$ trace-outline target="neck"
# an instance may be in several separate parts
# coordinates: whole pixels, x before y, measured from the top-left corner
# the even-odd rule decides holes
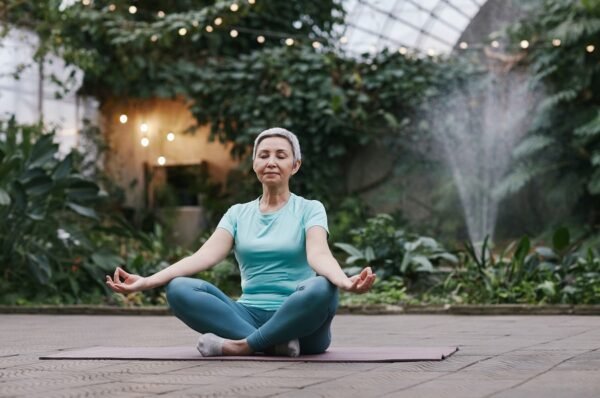
[[[263,193],[262,197],[260,201],[261,206],[268,208],[277,207],[286,203],[288,200],[291,194],[288,187],[267,187],[263,186]]]

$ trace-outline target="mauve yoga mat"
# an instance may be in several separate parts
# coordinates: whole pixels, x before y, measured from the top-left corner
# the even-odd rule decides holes
[[[296,362],[397,362],[420,361],[440,361],[451,355],[459,349],[455,347],[331,347],[325,353],[317,355],[304,355],[296,358],[277,356],[254,355],[250,356],[236,356],[202,357],[194,346],[146,347],[111,347],[100,346],[62,352],[41,357],[38,359],[76,359],[145,360],[212,360],[222,361],[226,360],[247,361],[273,361]]]

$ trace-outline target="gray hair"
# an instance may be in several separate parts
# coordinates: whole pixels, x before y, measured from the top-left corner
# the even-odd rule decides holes
[[[252,159],[254,160],[256,156],[257,149],[260,142],[264,139],[268,137],[276,136],[286,138],[290,143],[292,147],[293,153],[294,162],[301,160],[301,154],[300,145],[297,136],[291,132],[283,128],[275,127],[262,131],[256,138],[254,143],[253,154]]]

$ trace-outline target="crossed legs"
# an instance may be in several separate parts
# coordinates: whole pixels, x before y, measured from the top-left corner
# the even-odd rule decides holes
[[[337,288],[324,277],[318,276],[302,282],[277,311],[267,311],[251,307],[247,307],[234,301],[213,285],[200,279],[179,277],[172,280],[167,286],[167,299],[174,315],[191,328],[201,333],[215,334],[217,339],[207,343],[219,346],[222,355],[246,355],[255,352],[263,352],[275,346],[283,344],[296,339],[300,340],[300,354],[313,354],[325,352],[331,341],[330,326],[336,310],[338,298]]]

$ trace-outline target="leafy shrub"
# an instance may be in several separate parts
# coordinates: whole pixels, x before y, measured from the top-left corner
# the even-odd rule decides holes
[[[380,278],[386,279],[392,276],[399,276],[403,278],[404,282],[410,289],[418,279],[428,274],[436,273],[435,267],[444,261],[453,263],[457,261],[456,257],[444,249],[442,245],[432,238],[420,236],[405,231],[397,226],[393,218],[387,214],[380,214],[367,220],[365,226],[351,230],[352,244],[344,243],[335,243],[335,246],[343,250],[350,256],[346,258],[346,265],[356,265],[345,269],[348,274],[355,273],[365,266],[370,265]]]

